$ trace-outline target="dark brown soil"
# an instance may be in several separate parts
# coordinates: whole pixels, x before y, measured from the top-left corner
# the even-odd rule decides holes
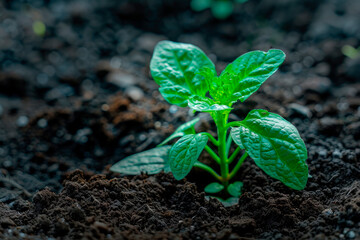
[[[343,0],[295,1],[274,0],[250,1],[236,7],[233,16],[223,21],[215,20],[209,11],[197,13],[190,10],[188,1],[181,0],[91,1],[41,1],[0,1],[0,239],[360,239],[360,57],[353,59],[346,57],[340,50],[345,45],[360,46],[360,1]],[[238,56],[250,50],[280,48],[288,54],[286,60],[278,72],[244,103],[236,105],[230,120],[242,120],[252,108],[262,108],[280,114],[296,125],[307,146],[310,178],[304,191],[291,190],[266,175],[248,158],[236,178],[245,184],[238,205],[226,208],[216,200],[206,200],[203,187],[212,180],[205,172],[194,169],[186,181],[176,181],[171,174],[162,173],[152,176],[125,177],[111,173],[108,169],[114,163],[127,156],[156,146],[178,126],[195,117],[189,110],[169,105],[162,98],[149,74],[149,61],[155,44],[163,39],[193,43],[202,48],[216,64],[219,71]],[[205,114],[195,114],[202,119],[195,129],[215,133],[214,125]],[[41,37],[33,32],[33,21],[42,21],[46,26],[46,33]],[[210,162],[205,153],[200,160]]]

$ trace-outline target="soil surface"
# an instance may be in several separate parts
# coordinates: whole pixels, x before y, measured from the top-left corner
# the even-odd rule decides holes
[[[235,7],[234,15],[225,20],[215,20],[210,11],[193,12],[187,0],[87,1],[5,0],[0,3],[0,239],[360,239],[360,55],[350,58],[341,53],[344,45],[360,47],[360,1],[344,0],[251,0]],[[307,146],[310,177],[305,191],[296,191],[269,177],[255,165],[251,159],[246,160],[236,178],[244,183],[243,193],[237,205],[226,208],[215,199],[206,200],[203,188],[213,179],[201,170],[193,170],[186,180],[176,181],[171,174],[160,173],[152,176],[120,176],[109,171],[110,166],[125,157],[154,147],[172,133],[179,125],[197,116],[202,119],[196,126],[197,130],[215,134],[214,124],[206,114],[194,114],[187,109],[172,106],[163,100],[149,74],[149,63],[155,43],[164,39],[192,43],[203,49],[215,63],[219,72],[230,62],[247,51],[280,48],[288,55],[278,72],[244,103],[237,103],[229,120],[242,120],[251,109],[262,108],[282,115],[297,127]],[[209,157],[204,153],[200,161],[209,162]]]

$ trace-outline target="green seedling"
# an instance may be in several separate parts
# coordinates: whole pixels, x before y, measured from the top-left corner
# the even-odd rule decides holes
[[[354,59],[359,58],[360,56],[360,47],[356,48],[355,48],[352,46],[348,45],[344,45],[341,50],[342,50],[342,53],[349,58]]]
[[[232,197],[226,200],[222,200],[224,204],[235,204],[241,194],[243,183],[238,181],[232,182],[245,159],[250,156],[258,166],[268,175],[282,182],[288,187],[298,190],[304,189],[308,178],[307,149],[296,128],[289,122],[277,114],[260,109],[251,110],[243,121],[228,122],[229,115],[235,102],[239,101],[243,102],[260,88],[259,87],[275,72],[285,59],[285,55],[281,50],[271,49],[267,52],[259,51],[249,52],[239,57],[225,68],[218,77],[214,65],[201,49],[193,45],[168,41],[161,41],[155,48],[150,65],[152,77],[160,86],[159,90],[165,100],[172,104],[182,107],[189,107],[195,111],[209,113],[213,119],[217,128],[217,137],[205,132],[196,133],[194,126],[200,119],[195,119],[182,125],[169,137],[156,148],[130,156],[112,166],[111,171],[127,174],[139,174],[143,172],[154,174],[162,171],[171,172],[177,180],[185,178],[194,166],[209,172],[217,180],[205,187],[205,192],[213,195],[223,191]],[[199,161],[199,157],[204,149],[219,166],[220,172]],[[179,137],[176,143],[171,146],[166,144]],[[236,147],[231,153],[232,145]],[[242,156],[238,157],[241,152]]]
[[[248,1],[249,0],[192,0],[191,3],[191,8],[195,11],[202,11],[206,9],[210,8],[212,13],[216,18],[220,19],[224,19],[228,17],[232,14],[234,8],[234,4],[237,3],[244,3]]]

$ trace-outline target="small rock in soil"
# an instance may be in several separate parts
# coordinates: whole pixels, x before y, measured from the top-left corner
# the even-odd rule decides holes
[[[356,235],[354,231],[349,231],[346,235],[348,238],[353,239],[357,236]]]
[[[52,102],[62,98],[73,96],[75,94],[74,90],[71,86],[65,85],[53,89],[49,91],[45,94],[45,98],[48,102]]]
[[[322,214],[323,214],[327,216],[329,216],[333,214],[333,210],[329,208],[324,210],[323,209]]]
[[[29,118],[26,116],[20,116],[17,120],[16,122],[18,127],[23,127],[27,125],[29,121]]]
[[[74,141],[81,144],[85,144],[88,140],[88,136],[92,134],[92,130],[89,128],[82,128],[84,129],[79,129],[76,133],[74,137]]]
[[[107,82],[111,83],[121,88],[126,88],[130,86],[134,86],[137,82],[134,76],[128,73],[118,70],[120,71],[114,71],[109,74],[106,78]]]
[[[132,100],[136,102],[137,101],[141,100],[144,96],[144,92],[140,88],[136,87],[129,87],[126,91],[126,93]]]
[[[337,149],[336,148],[333,152],[332,156],[335,158],[341,158],[342,157],[342,153]]]
[[[140,49],[148,51],[150,53],[152,53],[156,44],[160,41],[165,39],[167,38],[163,36],[150,33],[144,33],[146,34],[142,34],[137,40],[137,44]]]
[[[346,129],[347,129],[348,133],[354,136],[355,139],[359,140],[360,138],[360,120],[359,122],[355,122],[350,124],[351,125],[348,125]]]
[[[320,150],[319,152],[319,156],[323,158],[325,158],[327,155],[327,151],[325,150]]]
[[[315,78],[310,78],[305,81],[300,85],[304,90],[305,92],[310,93],[315,93],[321,95],[325,94],[329,92],[332,84],[330,79],[323,77],[313,77]]]
[[[311,118],[312,115],[308,107],[295,103],[293,103],[288,106],[288,107],[290,111],[289,116],[295,117],[300,116],[298,117]]]
[[[339,136],[339,135],[342,130],[343,126],[343,122],[340,120],[333,118],[328,117],[324,117],[319,120],[319,132],[325,135],[330,136]]]
[[[41,128],[46,128],[48,123],[47,124],[47,120],[43,118],[39,119],[37,122],[37,126]]]

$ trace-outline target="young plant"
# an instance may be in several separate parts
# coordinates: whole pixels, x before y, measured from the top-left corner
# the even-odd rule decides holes
[[[351,59],[355,59],[360,57],[360,47],[356,48],[355,48],[352,46],[348,45],[344,45],[341,50],[342,50],[342,53],[346,56]]]
[[[195,11],[202,11],[208,8],[210,8],[212,13],[214,17],[220,19],[224,19],[228,17],[232,14],[234,7],[234,3],[244,3],[248,1],[249,0],[192,0],[191,3],[191,8]]]
[[[194,126],[200,119],[195,119],[182,125],[168,138],[156,148],[129,157],[112,166],[111,171],[127,174],[138,174],[145,172],[152,174],[162,171],[171,172],[178,181],[187,176],[193,167],[198,167],[210,173],[217,181],[209,184],[205,189],[206,193],[215,194],[224,190],[231,196],[225,203],[234,203],[241,194],[242,182],[231,182],[236,175],[245,159],[249,156],[253,159],[257,166],[270,176],[281,181],[288,187],[298,190],[304,189],[308,178],[307,153],[305,145],[296,128],[290,123],[277,114],[260,109],[251,110],[243,121],[227,122],[233,104],[239,100],[243,102],[255,92],[275,72],[285,59],[285,55],[281,50],[271,49],[267,52],[259,51],[249,52],[239,57],[225,68],[221,74],[217,76],[214,64],[198,47],[189,44],[161,41],[155,48],[150,65],[152,77],[160,86],[159,90],[163,97],[170,103],[182,107],[189,107],[195,111],[209,113],[215,122],[217,129],[217,138],[206,132],[196,133]],[[220,167],[220,173],[207,165],[197,160],[204,149]],[[180,138],[173,146],[165,145],[175,138]],[[236,144],[236,149],[230,154],[232,142]],[[210,147],[215,145],[216,151]],[[243,151],[242,157],[237,156]]]

